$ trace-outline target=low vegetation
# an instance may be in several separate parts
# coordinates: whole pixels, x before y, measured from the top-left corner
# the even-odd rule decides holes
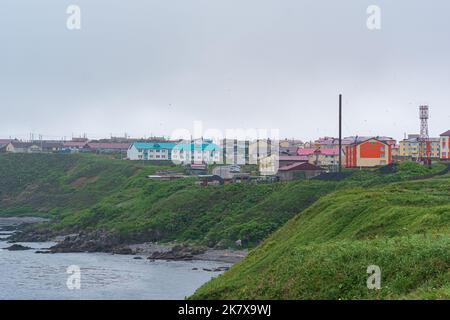
[[[296,216],[266,240],[247,257],[224,274],[204,285],[192,298],[199,299],[405,299],[409,298],[446,299],[450,297],[450,174],[423,180],[395,183],[367,188],[343,189],[327,195]],[[369,265],[378,265],[381,269],[381,290],[368,290],[366,283],[368,276],[366,272]],[[403,178],[408,167],[415,177],[417,168],[409,163],[396,174]]]
[[[38,215],[52,218],[52,223],[42,226],[61,233],[78,231],[101,230],[116,232],[126,235],[147,235],[149,240],[190,242],[210,246],[227,247],[234,246],[235,240],[241,240],[244,247],[254,247],[290,219],[322,197],[337,190],[348,189],[363,185],[381,185],[389,181],[399,181],[419,175],[434,173],[443,169],[441,165],[428,169],[414,163],[404,164],[388,173],[372,170],[353,171],[351,176],[341,181],[316,180],[261,184],[233,184],[205,187],[197,185],[195,178],[172,181],[152,181],[146,177],[160,170],[183,170],[167,162],[152,163],[115,160],[104,156],[84,154],[72,155],[16,154],[0,154],[0,215]]]
[[[127,235],[146,234],[150,240],[190,242],[212,246],[226,247],[233,246],[236,240],[241,240],[244,247],[253,247],[297,213],[311,204],[321,196],[335,189],[337,183],[325,181],[301,181],[288,184],[231,184],[223,186],[204,187],[197,185],[195,178],[172,181],[153,181],[146,177],[160,170],[183,170],[168,163],[153,164],[115,160],[95,155],[52,155],[2,154],[0,158],[0,215],[36,215],[53,218],[52,222],[41,227],[62,232],[86,231],[102,229]]]
[[[175,241],[219,247],[232,247],[238,239],[242,240],[243,247],[254,248],[247,257],[227,272],[204,285],[192,298],[201,299],[356,299],[450,298],[450,176],[446,165],[438,164],[430,168],[409,162],[373,170],[346,170],[343,175],[328,175],[316,180],[260,184],[233,184],[205,187],[197,186],[195,178],[172,181],[153,181],[146,177],[160,170],[183,170],[168,163],[150,163],[124,161],[97,155],[0,154],[0,216],[34,215],[52,218],[50,223],[40,225],[40,229],[60,233],[103,230],[128,235],[141,235],[140,239],[159,241]],[[366,272],[368,265],[379,265],[382,271],[382,290],[369,290],[366,285],[367,276]]]

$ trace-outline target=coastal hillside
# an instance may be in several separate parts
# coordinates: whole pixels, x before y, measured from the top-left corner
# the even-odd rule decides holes
[[[327,195],[296,216],[227,272],[204,285],[193,295],[192,299],[450,299],[450,174],[428,179],[396,183],[368,188],[343,189]],[[371,290],[367,288],[367,267],[374,264],[381,268],[381,290]]]
[[[346,194],[353,194],[355,186],[367,188],[396,181],[400,181],[440,172],[445,166],[437,165],[429,169],[414,163],[404,163],[397,167],[389,167],[382,170],[352,171],[347,173],[346,178],[261,184],[232,184],[204,187],[197,185],[195,177],[174,181],[156,181],[148,179],[148,175],[166,169],[183,171],[181,167],[166,163],[115,160],[104,156],[84,154],[70,155],[44,154],[0,154],[0,215],[7,216],[33,215],[51,218],[50,222],[37,227],[42,235],[53,235],[75,233],[92,234],[92,240],[98,239],[100,230],[102,236],[113,237],[121,243],[129,243],[147,241],[170,242],[174,241],[219,248],[235,247],[235,241],[240,240],[244,248],[253,248],[297,214],[312,205],[319,199],[337,190],[350,189]]]
[[[115,160],[96,155],[0,154],[0,216],[34,215],[51,218],[50,223],[39,226],[43,233],[54,234],[64,234],[82,231],[86,233],[102,230],[110,234],[120,234],[122,241],[178,241],[211,246],[228,247],[234,245],[236,240],[241,240],[243,247],[253,247],[295,215],[298,211],[307,207],[323,195],[335,190],[337,183],[328,181],[302,181],[286,184],[264,184],[256,185],[238,184],[204,187],[197,185],[195,178],[172,181],[152,181],[147,176],[166,169],[183,171],[181,167],[174,166],[170,163],[149,163]]]

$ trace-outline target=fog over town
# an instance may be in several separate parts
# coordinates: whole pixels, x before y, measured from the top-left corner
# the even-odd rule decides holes
[[[43,1],[1,1],[0,6],[0,40],[4,49],[0,52],[2,71],[0,75],[0,137],[26,139],[33,133],[48,139],[87,135],[92,139],[127,134],[138,138],[153,135],[168,136],[177,128],[193,129],[194,120],[202,121],[205,129],[252,128],[280,129],[280,136],[308,140],[337,134],[337,95],[344,94],[344,135],[387,135],[400,140],[406,134],[419,133],[418,106],[424,104],[430,105],[430,136],[437,136],[446,130],[449,121],[450,87],[450,44],[449,2],[442,0],[433,1],[433,7],[422,1],[377,1],[381,10],[381,29],[369,30],[366,26],[368,1],[303,1],[247,0],[191,1],[135,0],[132,5],[122,1],[75,1],[81,10],[81,30],[67,30],[66,23],[68,2]]]

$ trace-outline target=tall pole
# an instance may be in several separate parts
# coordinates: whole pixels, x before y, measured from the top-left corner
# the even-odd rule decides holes
[[[342,94],[339,94],[339,172],[342,172]]]

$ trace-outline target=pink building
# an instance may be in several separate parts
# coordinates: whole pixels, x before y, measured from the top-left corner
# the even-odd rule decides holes
[[[440,158],[443,159],[447,160],[450,159],[450,130],[448,130],[440,135]]]

